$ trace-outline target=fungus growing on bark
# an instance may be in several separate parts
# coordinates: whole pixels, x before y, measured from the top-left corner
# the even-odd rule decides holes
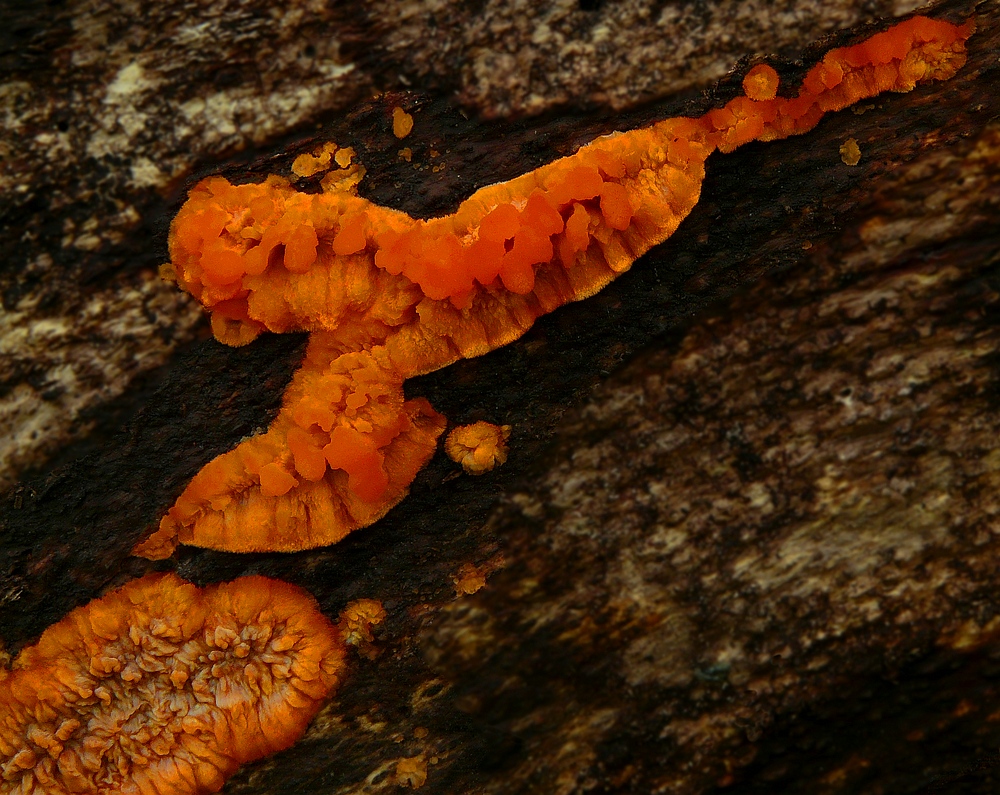
[[[253,576],[201,589],[171,574],[150,575],[75,610],[44,632],[37,643],[18,654],[0,692],[0,793],[131,793],[138,795],[216,792],[237,767],[293,745],[339,681],[344,659],[343,640],[309,595],[290,584]]]
[[[774,68],[766,64],[760,64],[750,69],[744,78],[742,85],[746,96],[752,100],[759,101],[769,101],[775,99],[779,83],[779,77]]]
[[[506,462],[508,454],[507,442],[510,436],[511,425],[498,426],[484,421],[480,421],[473,424],[454,428],[448,435],[445,442],[445,451],[451,460],[461,465],[466,473],[474,475],[483,474]]]
[[[316,174],[329,169],[331,165],[331,160],[339,148],[335,142],[327,142],[311,154],[305,153],[298,156],[293,162],[291,169],[293,174],[299,177],[310,177]]]
[[[360,170],[349,179],[328,174],[320,194],[301,193],[280,177],[238,187],[217,176],[197,184],[172,224],[169,247],[178,282],[213,313],[213,329],[223,343],[242,344],[262,332],[312,331],[307,355],[270,430],[205,465],[180,497],[155,534],[136,551],[151,558],[170,554],[177,542],[235,551],[301,549],[331,543],[380,517],[405,495],[408,485],[433,452],[445,421],[423,400],[403,400],[404,380],[498,348],[521,336],[539,316],[598,291],[652,247],[667,239],[698,201],[707,157],[755,140],[770,141],[809,131],[825,113],[888,90],[909,91],[920,81],[948,79],[965,63],[965,41],[974,28],[915,16],[854,46],[832,50],[807,73],[795,97],[777,96],[777,73],[768,65],[753,67],[744,82],[745,94],[698,118],[670,118],[646,128],[604,136],[567,156],[507,182],[479,189],[450,215],[423,221],[363,199],[354,191]],[[337,150],[334,160],[345,168],[354,152]]]
[[[381,602],[373,599],[359,599],[348,604],[340,614],[339,629],[346,643],[353,646],[360,646],[365,643],[371,643],[374,638],[371,630],[385,620],[387,614]]]
[[[396,783],[401,786],[408,786],[414,789],[422,787],[427,782],[427,763],[425,755],[421,754],[414,757],[402,758],[397,761],[396,770]]]
[[[396,106],[393,111],[393,132],[396,138],[401,139],[406,137],[412,130],[414,122],[413,117],[401,108]]]
[[[456,574],[452,575],[452,579],[457,597],[474,594],[486,586],[486,577],[489,572],[489,567],[478,567],[471,563],[464,563],[459,569]]]
[[[842,162],[846,165],[851,166],[855,166],[860,162],[861,156],[861,150],[855,138],[849,138],[840,146],[839,151]]]

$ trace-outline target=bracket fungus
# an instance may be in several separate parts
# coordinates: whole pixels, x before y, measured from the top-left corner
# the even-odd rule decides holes
[[[344,663],[344,643],[337,629],[320,613],[312,597],[294,586],[255,575],[201,589],[171,574],[150,575],[75,610],[43,633],[36,645],[24,649],[13,662],[13,671],[0,673],[0,793],[7,795],[78,793],[142,795],[176,795],[218,791],[239,765],[285,749],[295,742],[338,683]]]
[[[825,114],[886,91],[909,91],[919,82],[950,78],[965,62],[965,41],[975,28],[916,16],[858,44],[830,51],[807,74],[795,95],[779,91],[777,72],[765,65],[754,67],[744,80],[744,94],[698,118],[670,118],[646,128],[601,137],[576,152],[509,181],[479,189],[449,215],[424,221],[357,196],[356,180],[324,181],[322,194],[304,194],[276,175],[259,184],[234,185],[220,177],[205,179],[194,188],[171,226],[170,251],[177,282],[211,311],[215,335],[227,344],[242,345],[263,332],[312,331],[305,360],[286,392],[282,408],[269,430],[208,463],[194,478],[152,536],[135,550],[146,557],[169,556],[178,542],[233,551],[294,550],[329,544],[378,519],[404,496],[411,481],[433,453],[446,421],[424,400],[403,400],[402,382],[464,358],[478,356],[517,339],[543,314],[599,291],[649,249],[667,239],[697,203],[709,154],[730,151],[751,141],[771,141],[806,132]]]

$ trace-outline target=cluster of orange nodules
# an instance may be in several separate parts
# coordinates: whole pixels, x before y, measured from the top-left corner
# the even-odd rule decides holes
[[[478,475],[491,471],[497,466],[506,462],[509,452],[507,443],[511,432],[511,425],[498,426],[484,421],[480,421],[472,424],[454,428],[447,436],[445,442],[445,452],[452,461],[461,465],[467,474]]]
[[[501,202],[469,224],[461,210],[447,222],[418,222],[403,232],[388,229],[375,235],[374,265],[393,275],[401,274],[419,287],[423,295],[432,300],[450,300],[457,309],[470,308],[476,290],[496,285],[513,294],[527,295],[535,289],[535,269],[556,259],[565,267],[572,267],[577,254],[588,249],[592,223],[621,231],[628,228],[635,210],[628,190],[622,182],[626,175],[626,160],[598,147],[566,168],[550,170],[522,201]],[[634,164],[633,175],[639,171],[638,158],[630,158]]]
[[[403,380],[503,346],[523,334],[540,315],[595,293],[655,245],[667,239],[698,201],[707,156],[757,140],[774,140],[810,130],[824,114],[888,90],[909,91],[917,81],[950,78],[965,61],[965,41],[974,29],[916,16],[857,45],[831,51],[807,75],[795,98],[779,97],[778,73],[764,64],[748,71],[742,95],[698,118],[671,118],[647,128],[602,137],[566,157],[509,181],[479,189],[452,214],[424,221],[360,198],[349,183],[324,182],[324,193],[305,195],[277,176],[259,184],[234,186],[220,177],[206,180],[193,189],[171,228],[172,269],[179,283],[211,310],[216,337],[229,344],[244,344],[263,331],[314,331],[306,361],[289,387],[283,408],[269,431],[208,464],[179,499],[156,535],[136,550],[150,557],[169,555],[177,541],[236,551],[305,548],[335,541],[351,530],[377,519],[403,497],[414,476],[432,454],[444,422],[426,403],[402,402]],[[368,417],[363,406],[382,407]]]
[[[319,612],[311,596],[289,584],[255,576],[201,589],[171,574],[150,575],[74,611],[43,633],[37,644],[21,651],[0,687],[0,794],[15,795],[86,793],[93,795],[184,795],[217,791],[238,766],[291,746],[338,683],[344,663],[344,643],[337,629]]]
[[[743,83],[745,97],[736,98],[722,108],[711,111],[705,117],[714,130],[709,139],[720,151],[727,152],[751,140],[767,141],[783,138],[812,129],[826,112],[842,109],[860,100],[888,91],[910,91],[920,81],[948,79],[965,63],[965,42],[975,29],[973,21],[961,26],[917,16],[905,21],[856,45],[832,50],[815,66],[808,71],[796,96],[791,98],[777,97],[778,75],[769,65],[757,65],[748,72]]]

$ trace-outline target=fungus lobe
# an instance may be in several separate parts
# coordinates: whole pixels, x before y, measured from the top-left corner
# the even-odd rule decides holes
[[[239,765],[271,754],[294,744],[339,680],[344,662],[344,644],[337,630],[319,611],[312,597],[294,586],[255,575],[201,589],[171,574],[154,574],[135,581],[76,610],[44,632],[36,645],[23,649],[0,684],[0,794],[13,795],[76,793],[143,795],[177,795],[217,791]]]
[[[742,95],[698,118],[670,118],[648,127],[601,137],[576,152],[509,181],[479,189],[452,214],[423,221],[357,196],[358,174],[323,181],[324,193],[306,195],[276,175],[259,184],[234,185],[217,176],[195,186],[171,226],[170,251],[178,283],[211,310],[215,335],[227,344],[244,344],[263,331],[312,331],[307,354],[270,429],[207,464],[194,478],[152,536],[135,549],[147,558],[168,556],[178,542],[234,551],[293,550],[328,544],[379,518],[404,496],[411,481],[433,453],[445,422],[424,400],[403,400],[404,380],[492,350],[519,338],[539,316],[598,291],[649,249],[667,239],[697,203],[708,157],[714,151],[729,152],[748,142],[776,140],[811,130],[824,114],[886,91],[909,91],[919,82],[949,78],[965,63],[965,41],[975,28],[916,16],[854,46],[832,50],[808,72],[795,96],[780,96],[777,72],[764,64],[749,70]]]

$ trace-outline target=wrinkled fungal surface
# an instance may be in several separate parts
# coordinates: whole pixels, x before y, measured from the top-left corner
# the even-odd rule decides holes
[[[339,681],[345,645],[335,627],[319,612],[312,598],[294,586],[255,575],[201,589],[171,574],[147,576],[74,611],[43,633],[37,644],[23,650],[0,682],[0,794],[13,795],[76,793],[126,793],[140,795],[175,795],[217,791],[239,765],[274,753],[293,744]]]
[[[921,81],[948,79],[965,63],[965,41],[975,28],[916,16],[854,46],[832,50],[806,74],[795,96],[782,96],[773,68],[754,68],[744,82],[744,94],[698,118],[673,118],[633,131],[605,136],[556,161],[507,182],[480,189],[449,215],[422,221],[357,196],[355,180],[331,172],[320,193],[302,193],[278,176],[257,184],[235,185],[218,176],[196,185],[171,226],[172,276],[211,311],[217,339],[232,345],[244,345],[262,332],[312,331],[308,352],[270,429],[205,465],[153,533],[135,552],[151,559],[169,556],[179,542],[232,551],[295,550],[333,543],[355,528],[371,524],[402,499],[414,477],[432,455],[445,421],[425,400],[403,400],[403,381],[469,357],[478,356],[520,338],[536,319],[562,305],[592,295],[629,268],[638,257],[673,234],[698,201],[707,157],[751,142],[777,140],[811,130],[825,114],[886,91],[910,91]]]
[[[445,441],[445,451],[449,458],[462,466],[466,473],[476,475],[483,474],[506,462],[509,453],[508,442],[511,432],[511,425],[500,426],[484,421],[480,421],[469,425],[458,426],[449,433]]]

